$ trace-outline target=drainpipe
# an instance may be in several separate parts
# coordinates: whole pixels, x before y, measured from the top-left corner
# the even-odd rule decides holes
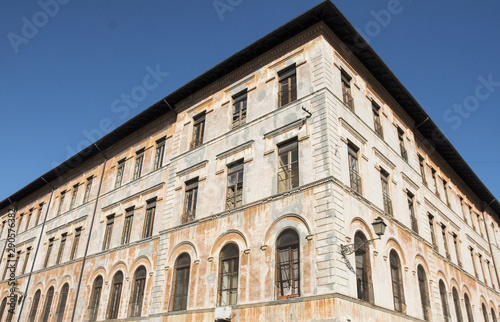
[[[21,305],[17,319],[17,322],[20,322],[21,316],[23,310],[26,297],[31,278],[32,276],[35,263],[39,249],[43,236],[45,225],[50,207],[51,201],[53,197],[54,190],[55,190],[53,186],[48,183],[42,176],[41,178],[47,185],[51,187],[52,190],[51,193],[49,200],[47,204],[47,208],[45,214],[37,244],[37,245],[30,270],[30,271],[24,294],[24,298],[21,303]]]
[[[84,269],[89,246],[95,218],[99,197],[105,170],[107,160],[107,156],[100,150],[98,146],[94,142],[94,145],[97,149],[104,157],[104,162],[102,168],[101,178],[100,179],[96,198],[93,213],[89,230],[88,237],[84,254],[81,267],[77,288],[76,294],[74,302],[75,303],[73,308],[71,320],[73,322],[75,318],[76,309],[79,295],[80,288],[83,276]]]
[[[500,281],[498,272],[495,259],[494,260],[493,254],[490,237],[489,236],[488,230],[488,226],[486,223],[485,218],[486,218],[484,214],[487,207],[491,205],[497,199],[493,199],[490,203],[485,206],[484,207],[482,212],[483,220],[485,228],[490,252],[492,255],[492,262],[495,272],[496,277],[498,282],[500,283]],[[493,285],[493,280],[492,282],[492,287]],[[500,284],[498,285],[500,288]]]

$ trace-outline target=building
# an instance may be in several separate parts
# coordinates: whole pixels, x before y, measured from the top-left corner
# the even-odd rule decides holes
[[[420,106],[332,3],[325,1],[206,72],[0,203],[2,260],[0,264],[0,321],[99,321],[110,320],[159,321],[439,321],[496,321],[500,311],[499,277],[500,252],[499,243],[500,204],[476,176]],[[12,293],[9,263],[14,264],[19,291]],[[379,216],[388,227],[378,240],[374,223]],[[17,302],[14,315],[8,312],[11,299]],[[14,234],[14,246],[8,243]]]

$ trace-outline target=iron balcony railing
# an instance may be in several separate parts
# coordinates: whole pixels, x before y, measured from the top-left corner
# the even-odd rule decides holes
[[[352,97],[348,88],[344,88],[343,91],[343,101],[346,106],[348,106],[349,109],[354,112],[354,101]]]
[[[278,102],[280,107],[297,100],[297,90],[296,85],[292,85],[284,90],[280,90],[278,94]]]

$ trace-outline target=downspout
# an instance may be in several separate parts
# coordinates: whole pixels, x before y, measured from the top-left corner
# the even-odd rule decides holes
[[[488,243],[492,257],[493,269],[494,267],[496,278],[497,278],[497,282],[500,283],[500,281],[498,272],[495,259],[494,260],[493,254],[490,237],[489,236],[488,230],[488,226],[486,223],[485,218],[486,218],[484,214],[486,210],[486,208],[496,201],[495,197],[491,202],[484,207],[482,212],[483,220],[483,221],[485,224],[486,235],[488,240]],[[493,285],[493,280],[492,282],[492,287]],[[500,288],[500,284],[498,285]]]
[[[51,194],[49,200],[47,204],[47,208],[45,214],[41,229],[40,230],[40,235],[38,239],[37,246],[34,255],[27,282],[24,294],[24,298],[22,302],[21,301],[21,305],[17,319],[17,322],[20,322],[21,315],[23,310],[25,301],[29,286],[36,260],[39,249],[43,235],[44,230],[46,221],[50,207],[51,201],[53,197],[54,190],[55,190],[53,186],[46,181],[42,176],[41,178],[47,185],[51,187]]]
[[[89,246],[95,218],[99,197],[105,170],[107,159],[106,155],[100,150],[98,146],[94,142],[94,145],[97,149],[104,157],[104,162],[102,168],[101,178],[100,179],[96,198],[93,213],[89,230],[88,237],[83,258],[79,277],[76,294],[74,302],[74,305],[72,313],[71,321],[74,321],[76,310],[80,289],[81,284],[83,276],[84,269]]]

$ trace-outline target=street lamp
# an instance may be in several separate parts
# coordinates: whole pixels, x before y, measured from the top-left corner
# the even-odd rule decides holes
[[[387,225],[380,216],[376,218],[372,224],[374,230],[376,235],[378,236],[378,238],[350,244],[346,245],[340,245],[341,249],[341,252],[343,256],[344,257],[351,254],[355,252],[366,245],[371,244],[373,241],[381,239],[385,232]]]

